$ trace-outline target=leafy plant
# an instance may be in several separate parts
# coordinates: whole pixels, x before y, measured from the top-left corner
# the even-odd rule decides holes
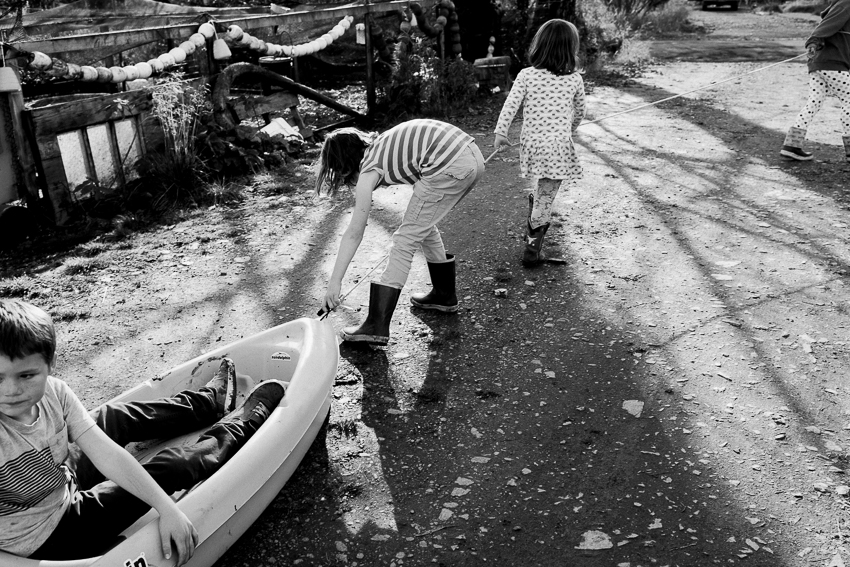
[[[457,58],[442,60],[436,53],[428,39],[402,33],[396,45],[394,61],[391,73],[382,86],[383,95],[380,105],[388,121],[404,120],[411,116],[424,116],[445,117],[467,107],[476,96],[477,86],[472,64]]]

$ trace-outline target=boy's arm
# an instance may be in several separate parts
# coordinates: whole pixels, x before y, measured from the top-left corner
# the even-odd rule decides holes
[[[177,565],[182,565],[190,559],[198,542],[198,534],[190,521],[134,457],[113,441],[99,427],[92,427],[76,439],[76,443],[95,466],[105,477],[156,509],[160,516],[159,528],[161,539],[162,552],[166,559],[170,558],[172,541],[177,550],[178,556]]]

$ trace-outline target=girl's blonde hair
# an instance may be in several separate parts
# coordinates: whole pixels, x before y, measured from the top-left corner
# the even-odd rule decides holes
[[[355,128],[343,128],[330,133],[325,139],[320,156],[316,185],[316,192],[320,195],[324,193],[333,197],[342,185],[352,185],[357,179],[361,162],[367,149],[377,134],[365,132]]]
[[[580,40],[578,31],[575,25],[563,19],[553,19],[544,23],[535,34],[529,50],[529,62],[535,68],[548,70],[556,75],[564,75],[573,73],[576,69],[578,64],[578,52]]]

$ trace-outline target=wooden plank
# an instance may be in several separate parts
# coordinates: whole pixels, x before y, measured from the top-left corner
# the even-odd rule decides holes
[[[65,225],[70,219],[70,211],[73,210],[74,204],[68,186],[63,163],[60,155],[47,159],[42,158],[41,162],[49,199],[53,209],[54,220],[57,225]],[[58,149],[58,143],[54,138],[53,145]]]
[[[148,91],[139,90],[112,94],[61,104],[51,105],[30,110],[36,136],[39,139],[61,132],[81,128],[90,125],[140,114],[149,110],[152,106],[151,96]]]
[[[290,93],[279,91],[266,96],[252,95],[246,95],[231,97],[229,103],[239,118],[241,120],[267,113],[283,110],[298,105],[298,97]]]
[[[63,53],[69,53],[94,50],[106,50],[117,47],[128,49],[128,44],[138,45],[171,39],[185,39],[198,30],[198,23],[192,23],[154,28],[145,28],[137,30],[125,30],[30,41],[23,41],[15,44],[15,48],[22,51],[39,51],[50,54]]]
[[[193,23],[134,30],[122,30],[110,32],[64,37],[41,40],[22,41],[15,44],[15,48],[21,51],[39,51],[50,54],[119,48],[126,49],[128,44],[136,45],[163,40],[184,40],[197,31],[198,23]],[[374,3],[367,5],[359,3],[312,11],[295,11],[282,14],[240,16],[217,20],[220,29],[224,29],[233,23],[247,31],[277,26],[291,26],[296,24],[330,20],[338,20],[347,15],[359,17],[369,13],[377,14],[407,9],[410,0],[393,0],[389,2]],[[425,8],[433,5],[434,0],[424,0],[420,3]],[[6,57],[15,56],[11,51]]]

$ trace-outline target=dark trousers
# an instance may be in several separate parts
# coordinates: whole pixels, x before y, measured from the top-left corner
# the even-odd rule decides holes
[[[171,398],[148,402],[134,402],[101,406],[92,415],[96,423],[110,438],[123,447],[132,442],[176,437],[213,424],[193,445],[164,449],[142,466],[168,494],[189,488],[212,475],[252,436],[259,426],[249,421],[215,422],[218,417],[213,389],[203,388],[198,391],[185,391]],[[120,533],[149,511],[150,506],[102,476],[86,456],[81,454],[73,454],[66,463],[76,478],[78,490],[72,495],[73,501],[57,527],[45,543],[31,555],[32,559],[77,559],[101,555],[116,543]]]

